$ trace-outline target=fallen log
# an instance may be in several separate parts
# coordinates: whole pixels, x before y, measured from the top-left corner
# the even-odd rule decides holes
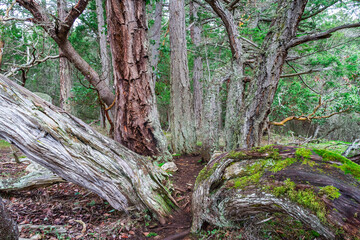
[[[340,155],[324,150],[311,150],[300,148],[277,146],[268,146],[266,147],[225,153],[212,159],[204,169],[198,175],[193,194],[193,215],[192,232],[199,231],[204,223],[209,223],[219,227],[240,228],[252,221],[256,221],[255,225],[267,224],[274,214],[281,214],[302,222],[306,228],[311,228],[326,239],[356,239],[360,237],[360,166]],[[296,235],[287,237],[287,239],[300,239]],[[282,224],[288,224],[283,216]],[[291,221],[288,225],[291,229]],[[256,236],[261,240],[261,236]]]
[[[166,188],[161,183],[163,177],[148,159],[133,152],[109,138],[95,131],[81,120],[65,112],[1,75],[0,76],[0,137],[17,146],[29,159],[40,164],[66,180],[87,188],[106,200],[116,209],[126,211],[130,206],[134,206],[137,210],[149,209],[160,221],[164,222],[164,218],[169,215],[176,203]]]

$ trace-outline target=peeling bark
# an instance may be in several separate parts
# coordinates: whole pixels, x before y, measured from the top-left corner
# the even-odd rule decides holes
[[[114,139],[134,151],[140,154],[150,156],[169,156],[166,139],[161,129],[159,119],[151,71],[149,70],[147,28],[145,12],[145,1],[141,1],[127,0],[123,1],[117,0],[108,0],[108,24],[110,39],[110,44],[112,51],[112,59],[114,70],[114,77],[116,94],[114,132]]]
[[[251,217],[268,212],[268,216],[274,213],[280,213],[287,214],[303,223],[314,230],[327,239],[354,239],[360,236],[359,226],[360,222],[360,182],[351,175],[345,173],[335,166],[340,166],[346,163],[335,158],[329,161],[314,153],[308,157],[299,156],[295,148],[289,147],[276,146],[265,149],[244,150],[225,153],[212,159],[200,173],[197,179],[193,196],[193,217],[192,232],[199,231],[204,221],[220,227],[240,228],[245,221],[251,221]],[[288,179],[293,182],[292,191],[293,196],[299,196],[291,198],[283,192],[283,196],[275,191],[276,187],[286,186]],[[329,197],[330,193],[321,193],[321,188],[327,186],[334,186],[340,194],[333,198]],[[309,199],[303,195],[293,195],[297,191],[311,191],[314,199]],[[275,171],[274,169],[284,163],[288,158],[294,158],[293,162],[283,165]],[[312,208],[314,201],[321,207],[319,211]],[[258,174],[258,179],[251,178]],[[310,205],[304,205],[305,200]],[[243,185],[239,184],[242,180]]]
[[[175,201],[171,197],[166,188],[161,184],[162,176],[151,164],[147,159],[131,151],[120,144],[98,133],[80,120],[54,106],[6,78],[0,75],[0,137],[17,146],[31,160],[47,168],[66,180],[87,188],[106,200],[116,209],[127,211],[130,206],[134,206],[138,210],[150,209],[162,222],[169,214]]]

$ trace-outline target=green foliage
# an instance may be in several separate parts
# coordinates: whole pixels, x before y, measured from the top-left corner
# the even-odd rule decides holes
[[[328,198],[332,200],[339,198],[341,195],[341,194],[338,188],[335,187],[331,185],[327,185],[329,186],[321,187],[320,186],[319,194],[322,195],[326,195],[327,197]]]
[[[239,160],[244,159],[248,159],[249,157],[248,155],[241,151],[231,151],[231,152],[227,154],[226,158],[230,159]]]
[[[147,237],[156,237],[158,234],[154,232],[150,232],[150,233],[145,236]]]
[[[4,140],[0,139],[0,149],[5,149],[10,147],[11,145],[11,144]]]

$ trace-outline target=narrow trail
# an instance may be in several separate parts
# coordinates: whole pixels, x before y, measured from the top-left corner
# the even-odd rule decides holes
[[[158,239],[170,240],[181,239],[185,239],[189,240],[194,239],[189,234],[189,230],[191,226],[192,214],[191,209],[191,200],[193,189],[197,175],[204,166],[201,162],[200,164],[201,156],[179,156],[174,159],[175,163],[178,167],[178,171],[174,173],[172,179],[174,187],[174,193],[173,195],[177,201],[180,207],[178,211],[174,213],[172,217],[165,226],[161,226],[153,231],[159,234]]]

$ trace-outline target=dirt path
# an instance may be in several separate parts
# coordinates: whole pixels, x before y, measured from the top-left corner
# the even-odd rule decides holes
[[[194,184],[197,176],[200,171],[204,166],[199,161],[201,158],[198,156],[180,156],[175,159],[175,162],[178,168],[178,172],[174,173],[172,178],[174,187],[174,196],[178,203],[179,203],[180,209],[174,213],[172,217],[165,226],[161,226],[153,231],[160,235],[156,239],[164,239],[168,240],[181,239],[194,239],[187,234],[186,234],[191,226],[192,213],[191,212],[191,200]]]

